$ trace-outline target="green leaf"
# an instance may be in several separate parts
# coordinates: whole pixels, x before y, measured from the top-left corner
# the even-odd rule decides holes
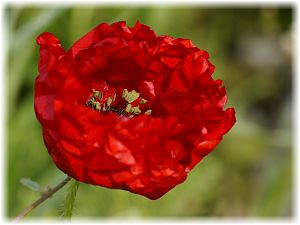
[[[29,178],[21,178],[20,180],[21,184],[34,191],[39,192],[40,192],[40,186],[37,182],[33,181]]]
[[[73,212],[74,204],[76,196],[77,191],[79,186],[79,182],[75,180],[71,180],[71,182],[69,184],[68,191],[65,199],[64,210],[63,216],[66,218],[71,219]]]

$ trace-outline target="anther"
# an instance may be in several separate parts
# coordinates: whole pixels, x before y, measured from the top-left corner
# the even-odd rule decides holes
[[[130,111],[131,113],[131,104],[127,104],[125,111],[129,113]]]
[[[125,98],[126,101],[130,103],[134,102],[137,98],[138,100],[138,98],[140,94],[134,90],[133,90],[130,92],[129,93],[127,89],[124,89],[122,97]]]
[[[126,89],[124,89],[122,94],[122,98],[126,98],[126,97],[128,94],[128,90]]]
[[[129,116],[127,117],[132,118],[136,115],[142,114],[142,110],[139,108],[139,104],[146,104],[147,100],[142,98],[138,104],[132,103],[135,101],[140,98],[140,93],[136,92],[135,90],[129,91],[127,89],[123,89],[122,96],[117,96],[116,92],[111,96],[107,98],[105,102],[101,101],[103,96],[105,95],[105,93],[92,89],[92,95],[85,104],[86,107],[89,107],[100,112],[100,111],[105,112],[113,112],[115,113],[119,116]],[[146,109],[143,109],[143,113],[146,115],[150,115],[152,111],[149,109],[145,111],[144,110]],[[131,103],[135,104],[134,108]],[[120,99],[122,98],[123,100]]]
[[[109,107],[113,101],[114,100],[110,97],[109,97],[106,102],[106,105]]]
[[[147,112],[146,110],[144,114],[146,115],[150,115],[152,112],[152,110],[147,110]]]
[[[148,101],[142,98],[140,102],[140,104],[144,104]]]
[[[95,109],[99,111],[101,110],[101,106],[99,102],[95,102],[94,105]]]
[[[138,106],[136,107],[132,107],[130,111],[134,114],[136,115],[141,113],[141,111]]]

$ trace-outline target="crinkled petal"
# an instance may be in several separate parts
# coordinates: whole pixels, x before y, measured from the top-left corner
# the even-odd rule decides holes
[[[40,46],[40,53],[38,65],[39,73],[39,79],[41,80],[45,80],[47,75],[49,71],[59,58],[65,53],[62,47],[61,46],[60,42],[53,34],[46,32],[38,36],[36,40],[38,45]]]

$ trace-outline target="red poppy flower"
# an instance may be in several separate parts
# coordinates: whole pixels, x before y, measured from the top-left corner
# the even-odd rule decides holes
[[[165,36],[158,36],[148,27],[137,22],[134,27],[127,27],[125,22],[118,22],[111,25],[102,23],[88,33],[78,41],[67,51],[62,48],[58,39],[50,33],[43,33],[36,40],[40,47],[39,72],[35,82],[34,106],[36,115],[42,126],[44,141],[49,153],[58,168],[71,177],[83,182],[115,189],[122,189],[145,196],[151,199],[157,199],[174,187],[185,180],[189,171],[222,140],[222,136],[235,124],[235,113],[233,108],[223,110],[226,100],[226,93],[219,80],[214,80],[211,76],[215,68],[208,60],[208,53],[196,47],[190,40]]]

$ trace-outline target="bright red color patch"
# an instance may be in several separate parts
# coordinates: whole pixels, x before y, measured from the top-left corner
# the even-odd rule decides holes
[[[118,22],[111,25],[104,23],[99,25],[79,40],[67,52],[62,48],[58,39],[50,33],[43,33],[36,40],[40,47],[39,72],[35,82],[34,104],[36,115],[42,126],[44,141],[49,153],[58,168],[72,177],[83,182],[110,188],[122,189],[154,199],[159,198],[171,189],[185,180],[189,171],[222,140],[222,136],[228,132],[235,122],[235,112],[233,108],[223,110],[226,100],[226,93],[219,80],[214,80],[211,76],[215,68],[208,60],[208,53],[196,47],[189,39],[174,39],[169,36],[158,36],[148,27],[137,22],[134,27],[127,27],[125,22]],[[132,102],[127,93],[139,93],[139,97]]]

